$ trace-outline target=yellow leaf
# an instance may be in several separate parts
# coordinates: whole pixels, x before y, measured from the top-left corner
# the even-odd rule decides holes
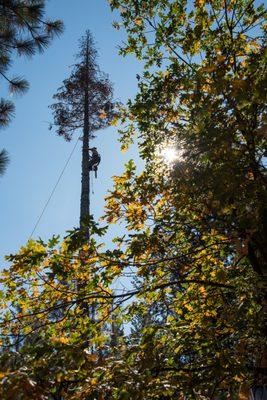
[[[118,124],[119,118],[117,117],[115,117],[110,121],[110,125],[115,126],[119,125]]]
[[[105,111],[101,111],[100,115],[99,113],[99,118],[102,119],[106,119],[107,117],[107,113]]]
[[[185,307],[188,311],[193,311],[193,307],[189,304],[186,304]]]
[[[61,336],[63,337],[54,338],[54,339],[53,341],[57,343],[60,343],[65,344],[69,343],[69,339],[65,337]]]
[[[121,148],[121,152],[124,153],[128,150],[128,146],[122,145]]]
[[[136,18],[134,21],[136,25],[141,26],[142,26],[143,22],[141,18]]]
[[[199,289],[200,292],[205,298],[207,294],[205,287],[204,286],[200,286]]]
[[[203,7],[205,3],[205,0],[196,0],[196,5],[200,7]]]

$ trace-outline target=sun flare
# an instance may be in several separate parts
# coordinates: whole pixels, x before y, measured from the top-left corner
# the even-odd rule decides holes
[[[164,164],[170,166],[172,166],[176,163],[181,162],[183,159],[183,149],[178,149],[176,145],[174,144],[167,144],[166,146],[162,146],[162,148],[158,149],[157,153],[156,153],[159,160]]]
[[[171,164],[178,160],[179,156],[177,150],[173,147],[167,147],[162,150],[161,155],[165,161],[166,162],[169,164]]]

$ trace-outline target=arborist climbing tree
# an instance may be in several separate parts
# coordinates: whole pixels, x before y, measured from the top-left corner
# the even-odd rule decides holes
[[[95,132],[108,126],[110,121],[113,117],[114,113],[113,90],[112,85],[107,75],[101,72],[97,63],[97,53],[91,33],[87,31],[80,41],[79,46],[79,51],[76,57],[77,62],[74,66],[69,78],[65,79],[62,85],[54,96],[56,102],[50,106],[53,110],[54,122],[57,134],[62,137],[67,141],[71,140],[75,131],[82,130],[82,181],[80,209],[80,225],[81,229],[87,222],[90,215],[90,171],[94,171],[97,176],[97,169],[100,161],[100,157],[95,147],[90,150],[90,140],[94,139]],[[89,240],[89,228],[85,233]]]
[[[97,174],[99,163],[100,165],[101,158],[99,153],[98,152],[96,147],[91,148],[93,149],[89,149],[89,171],[94,171],[95,173],[95,178],[97,178]]]

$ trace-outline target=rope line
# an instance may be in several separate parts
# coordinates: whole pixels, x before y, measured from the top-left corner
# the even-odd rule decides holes
[[[94,184],[93,180],[94,178],[92,173],[91,180],[91,187],[92,193],[94,196]]]
[[[37,228],[48,206],[53,196],[62,177],[70,161],[77,146],[79,142],[80,137],[79,136],[68,158],[67,159],[65,164],[54,186],[46,203],[45,204],[41,213],[37,220],[37,221],[29,237],[29,239],[31,239]]]

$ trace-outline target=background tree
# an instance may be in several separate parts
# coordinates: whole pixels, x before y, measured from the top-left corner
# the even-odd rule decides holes
[[[19,76],[15,77],[9,77],[8,71],[12,64],[13,57],[22,56],[31,57],[37,52],[43,52],[55,35],[61,34],[64,26],[60,20],[53,21],[45,18],[45,0],[32,0],[28,1],[18,0],[0,0],[0,78],[7,82],[10,92],[16,94],[21,94],[28,89],[28,82]],[[14,104],[8,100],[0,98],[0,129],[8,125],[14,114]],[[2,168],[7,165],[7,156],[5,151],[1,151],[0,157]]]
[[[113,106],[112,99],[113,93],[112,86],[107,76],[100,71],[96,60],[97,54],[91,33],[88,30],[85,35],[80,41],[79,52],[76,57],[78,62],[74,66],[72,71],[70,77],[63,82],[63,86],[59,88],[54,98],[57,102],[51,106],[58,135],[63,136],[66,141],[71,140],[74,132],[81,129],[83,133],[82,136],[83,143],[82,150],[82,183],[80,213],[80,226],[88,222],[90,211],[90,182],[89,157],[90,139],[94,139],[94,132],[107,127],[112,117]]]

